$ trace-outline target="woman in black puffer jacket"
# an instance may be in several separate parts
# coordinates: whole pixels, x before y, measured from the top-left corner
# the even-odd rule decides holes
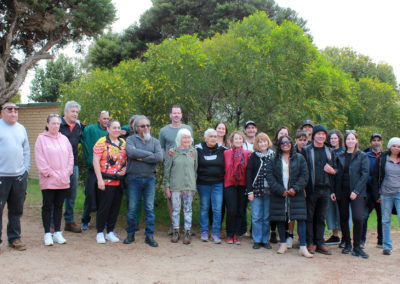
[[[296,153],[291,139],[288,135],[284,135],[279,139],[276,154],[268,163],[267,168],[267,180],[271,190],[270,205],[270,221],[276,221],[278,225],[278,230],[281,244],[278,253],[283,254],[287,250],[285,221],[297,220],[298,224],[297,228],[300,241],[300,254],[311,259],[312,255],[308,251],[306,247],[306,225],[307,213],[305,195],[305,189],[308,179],[308,171],[305,159],[301,154]]]

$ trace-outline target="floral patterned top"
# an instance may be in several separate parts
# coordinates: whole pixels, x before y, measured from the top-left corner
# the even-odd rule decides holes
[[[108,174],[115,175],[125,166],[127,158],[125,147],[125,139],[119,138],[121,144],[118,146],[111,142],[108,135],[107,136],[100,138],[96,143],[93,148],[93,156],[100,157],[100,168],[102,173],[106,173]],[[112,186],[120,186],[120,180],[104,179],[105,185]]]

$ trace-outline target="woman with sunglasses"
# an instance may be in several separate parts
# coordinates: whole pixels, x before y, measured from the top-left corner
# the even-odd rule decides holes
[[[358,149],[358,138],[355,131],[347,131],[344,138],[345,144],[345,151],[338,154],[336,157],[337,172],[335,178],[335,185],[331,194],[331,200],[338,202],[340,217],[340,225],[345,245],[342,251],[343,254],[348,254],[352,252],[352,255],[364,258],[369,257],[360,246],[363,224],[363,214],[366,204],[366,184],[368,180],[369,172],[369,160],[366,154]],[[351,209],[353,224],[353,249],[351,244],[349,224],[348,222],[349,216],[349,204]]]
[[[112,242],[119,242],[119,237],[113,232],[119,212],[123,193],[121,184],[126,172],[126,158],[125,141],[119,137],[121,128],[120,123],[116,120],[110,120],[107,125],[107,129],[108,135],[99,139],[93,148],[93,167],[96,175],[98,188],[97,192],[98,206],[96,221],[97,233],[96,239],[99,244],[105,243],[107,239]],[[107,233],[104,238],[104,229],[107,228]]]
[[[67,190],[70,185],[70,177],[73,172],[74,159],[71,145],[67,137],[63,135],[59,132],[60,124],[60,116],[56,114],[51,114],[47,117],[45,131],[40,133],[35,144],[35,159],[37,167],[39,171],[39,181],[43,199],[42,212],[42,220],[45,233],[44,238],[44,244],[49,247],[55,242],[61,244],[67,243],[60,230],[62,215],[62,209]],[[51,215],[53,211],[54,218],[54,235],[51,234],[50,229]]]
[[[305,196],[305,189],[308,179],[308,172],[306,162],[303,156],[295,151],[291,138],[287,135],[283,135],[278,140],[278,146],[274,157],[270,159],[267,165],[267,181],[270,187],[271,192],[270,203],[270,220],[277,222],[278,230],[280,241],[280,247],[276,253],[283,254],[287,251],[286,236],[286,222],[293,220],[297,220],[297,229],[300,241],[300,254],[308,258],[314,257],[308,251],[306,247],[306,226],[307,212]]]

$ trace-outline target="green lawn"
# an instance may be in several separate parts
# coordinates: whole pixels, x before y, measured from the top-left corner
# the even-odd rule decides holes
[[[157,188],[155,200],[155,210],[157,226],[159,228],[168,228],[170,222],[163,192],[160,188]],[[42,197],[39,185],[38,180],[29,179],[27,194],[27,205],[35,207],[41,207]],[[84,199],[84,187],[79,185],[75,208],[75,212],[79,215],[81,215],[83,211]],[[193,218],[192,222],[195,229],[199,228],[199,199],[198,194],[196,194],[193,205]],[[127,209],[126,193],[124,196],[120,212],[119,222],[125,227],[126,222],[126,207]],[[368,226],[369,230],[376,230],[377,223],[376,220],[376,212],[373,211],[368,221]],[[400,230],[399,224],[395,215],[392,215],[392,219],[391,226],[393,229]],[[80,224],[80,217],[75,219],[77,223]],[[248,222],[250,225],[250,214],[248,214]],[[140,218],[142,223],[144,218]],[[183,214],[181,214],[181,218],[183,219]]]

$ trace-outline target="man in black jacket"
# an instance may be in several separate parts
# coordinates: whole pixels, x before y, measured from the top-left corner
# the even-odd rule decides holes
[[[335,174],[334,164],[332,158],[332,151],[324,144],[327,137],[327,130],[325,126],[321,125],[314,126],[312,136],[313,140],[311,144],[303,148],[303,154],[306,160],[309,172],[309,180],[306,188],[307,214],[307,248],[311,254],[316,251],[323,254],[330,255],[331,253],[324,244],[324,239],[325,221],[329,203],[331,184],[331,175]]]
[[[77,102],[73,101],[68,101],[65,106],[63,119],[62,117],[60,127],[60,132],[67,137],[72,147],[74,158],[74,164],[73,173],[70,178],[70,187],[67,191],[65,202],[65,210],[64,214],[65,226],[64,230],[69,232],[80,233],[81,229],[74,221],[74,209],[75,201],[77,193],[79,170],[78,165],[78,147],[84,127],[78,119],[78,115],[81,107]]]

